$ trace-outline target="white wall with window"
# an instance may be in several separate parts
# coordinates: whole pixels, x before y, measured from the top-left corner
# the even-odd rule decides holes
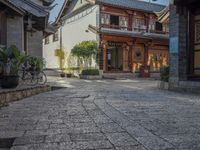
[[[62,46],[64,50],[66,55],[66,60],[70,53],[72,48],[77,44],[83,41],[92,40],[98,41],[99,37],[87,29],[89,25],[98,26],[99,12],[99,7],[100,6],[96,5],[88,8],[75,15],[68,18],[64,21],[64,25],[62,27]],[[44,40],[43,43],[43,55],[46,60],[47,64],[46,63],[46,68],[57,69],[59,69],[59,60],[55,53],[56,49],[60,49],[60,30],[59,28],[58,32],[53,35],[49,36],[49,44],[47,41],[48,39]],[[93,61],[92,65],[94,66],[95,64]]]
[[[57,56],[56,55],[56,50],[60,48],[60,37],[59,39],[60,33],[60,29],[58,29],[58,31],[54,34],[47,37],[43,40],[43,56],[46,62],[46,68],[51,69],[58,69],[59,67],[59,60]],[[55,40],[55,36],[58,37],[57,40]]]

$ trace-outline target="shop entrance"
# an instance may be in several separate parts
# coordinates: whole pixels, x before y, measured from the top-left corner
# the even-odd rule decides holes
[[[115,72],[119,71],[123,71],[123,50],[124,49],[120,48],[114,47],[116,48],[108,48],[107,51],[107,71]]]

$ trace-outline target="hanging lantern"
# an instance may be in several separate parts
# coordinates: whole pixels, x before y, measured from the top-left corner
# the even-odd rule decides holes
[[[105,6],[103,6],[100,8],[104,11],[105,10]]]
[[[106,49],[106,44],[103,44],[103,49]]]
[[[129,46],[126,46],[126,50],[130,51],[129,50]]]

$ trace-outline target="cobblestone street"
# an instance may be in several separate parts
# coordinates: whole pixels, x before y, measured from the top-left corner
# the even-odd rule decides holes
[[[156,87],[156,81],[142,80],[97,80],[93,81],[72,79],[64,81],[60,79],[53,85],[60,84],[65,85],[67,88],[41,94],[12,103],[7,107],[0,109],[0,139],[7,139],[9,138],[14,140],[12,150],[57,150],[61,149],[66,150],[80,150],[84,149],[91,150],[158,150],[200,150],[200,96],[190,95],[158,90]]]

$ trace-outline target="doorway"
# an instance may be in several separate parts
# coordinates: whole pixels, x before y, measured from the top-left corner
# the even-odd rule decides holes
[[[195,10],[192,12],[191,12],[190,29],[190,38],[189,36],[190,44],[190,51],[189,68],[189,74],[192,80],[193,79],[200,79],[200,12],[197,13]]]
[[[123,50],[124,49],[115,47],[113,48],[108,48],[107,51],[107,71],[116,72],[117,72],[123,71]]]

